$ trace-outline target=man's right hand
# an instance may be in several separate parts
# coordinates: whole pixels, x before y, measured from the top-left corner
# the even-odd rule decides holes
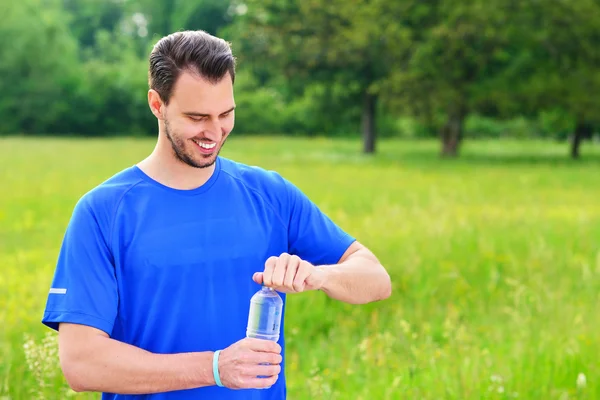
[[[225,387],[235,389],[264,388],[272,386],[277,380],[281,369],[280,363],[282,362],[281,347],[278,343],[272,341],[252,338],[244,338],[221,351],[219,358],[219,373],[221,382]],[[266,378],[258,378],[258,376],[263,376]]]

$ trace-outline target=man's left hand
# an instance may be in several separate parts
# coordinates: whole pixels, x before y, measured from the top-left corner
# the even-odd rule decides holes
[[[279,256],[271,256],[265,263],[265,268],[263,272],[258,272],[253,275],[253,279],[256,283],[271,287],[277,291],[284,293],[298,293],[311,290],[316,290],[322,287],[325,277],[325,273],[308,262],[297,257],[299,256],[283,253]]]

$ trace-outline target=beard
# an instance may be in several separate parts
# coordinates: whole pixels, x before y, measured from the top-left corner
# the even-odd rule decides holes
[[[170,142],[176,158],[183,163],[194,168],[206,168],[212,166],[215,162],[224,142],[217,145],[216,151],[209,155],[198,154],[203,160],[195,160],[193,155],[188,151],[186,151],[186,140],[182,139],[179,135],[171,131],[168,120],[165,120],[165,132],[166,136]]]

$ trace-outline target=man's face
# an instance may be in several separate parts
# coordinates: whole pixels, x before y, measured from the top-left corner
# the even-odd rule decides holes
[[[179,160],[195,168],[205,168],[214,164],[219,153],[234,125],[234,106],[233,85],[229,73],[217,84],[212,84],[195,74],[184,71],[177,80],[168,105],[163,111],[165,133],[170,142],[175,155]]]

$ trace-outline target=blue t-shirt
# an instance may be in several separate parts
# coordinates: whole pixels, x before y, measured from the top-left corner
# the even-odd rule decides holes
[[[152,179],[135,166],[122,171],[84,195],[76,204],[63,241],[42,322],[55,330],[61,322],[85,324],[101,329],[114,339],[157,353],[201,352],[222,349],[245,337],[250,298],[261,287],[252,280],[253,273],[263,271],[267,257],[287,252],[317,265],[335,264],[354,239],[337,226],[295,186],[275,172],[241,164],[219,156],[212,177],[203,185],[193,190],[179,190],[167,187]],[[168,393],[140,396],[103,394],[102,399],[169,399],[282,400],[286,398],[285,371],[284,322],[282,318],[280,344],[283,349],[282,371],[276,384],[269,389],[231,390],[214,386]]]

